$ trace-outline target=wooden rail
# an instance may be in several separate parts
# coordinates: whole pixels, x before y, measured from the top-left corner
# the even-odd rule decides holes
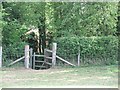
[[[10,66],[20,61],[26,57],[24,56],[20,58],[9,64],[8,66]]]
[[[40,62],[45,63],[49,65],[53,65],[51,63],[43,61],[34,61],[36,62]]]
[[[44,55],[37,55],[35,54],[31,56],[36,57],[43,57],[48,59],[52,59],[52,57],[48,57]]]
[[[53,53],[52,52],[54,51],[47,49],[45,49],[45,51]]]
[[[62,61],[72,66],[77,66],[73,64],[62,58],[56,55],[56,59],[57,58]]]
[[[35,55],[37,54],[33,55],[33,56],[38,57],[44,57],[44,55]]]

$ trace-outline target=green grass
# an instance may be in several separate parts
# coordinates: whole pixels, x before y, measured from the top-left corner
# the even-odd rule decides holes
[[[7,88],[18,87],[16,88],[22,87],[33,88],[38,87],[36,88],[43,87],[77,87],[110,87],[117,88],[118,86],[118,66],[112,65],[114,66],[96,66],[88,67],[70,68],[57,68],[45,70],[33,70],[29,69],[29,70],[22,68],[4,68],[2,72],[0,72],[0,75],[2,75],[2,87]]]

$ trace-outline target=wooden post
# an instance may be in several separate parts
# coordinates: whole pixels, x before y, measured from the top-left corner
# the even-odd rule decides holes
[[[33,69],[35,69],[35,53],[34,51],[33,58]]]
[[[32,68],[32,56],[33,50],[34,49],[30,48],[30,68]]]
[[[45,57],[47,57],[47,53],[46,49],[44,49],[44,61],[48,61],[47,60]]]
[[[29,45],[25,45],[25,68],[27,68],[28,70],[29,66]]]
[[[57,43],[53,43],[52,50],[52,65],[55,66],[56,62],[56,53],[57,47]]]
[[[2,68],[2,46],[0,46],[0,68]]]
[[[78,52],[78,66],[80,66],[80,49]]]

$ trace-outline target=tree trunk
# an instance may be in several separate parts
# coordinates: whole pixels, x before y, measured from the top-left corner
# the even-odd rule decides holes
[[[40,37],[39,35],[39,42],[40,40],[39,44],[39,48],[40,54],[44,54],[44,50],[46,47],[46,36],[45,23],[45,6],[44,4],[43,12],[41,17],[39,17],[39,24],[38,22],[39,33]]]

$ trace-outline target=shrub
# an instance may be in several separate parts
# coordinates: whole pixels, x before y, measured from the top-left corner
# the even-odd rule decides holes
[[[3,65],[10,63],[10,62],[15,60],[24,55],[24,47],[26,43],[23,41],[22,42],[21,35],[27,30],[22,26],[20,25],[18,21],[14,20],[16,21],[12,21],[6,24],[3,28],[2,34],[3,36],[2,40],[3,54]]]
[[[101,65],[105,64],[109,65],[107,64],[115,64],[117,62],[118,46],[118,38],[114,36],[103,36],[101,37],[64,37],[58,38],[54,41],[56,41],[58,45],[57,52],[58,55],[70,61],[71,62],[77,63],[77,57],[79,49],[80,51],[80,55],[81,63],[82,65],[95,64],[95,65],[97,64]]]

